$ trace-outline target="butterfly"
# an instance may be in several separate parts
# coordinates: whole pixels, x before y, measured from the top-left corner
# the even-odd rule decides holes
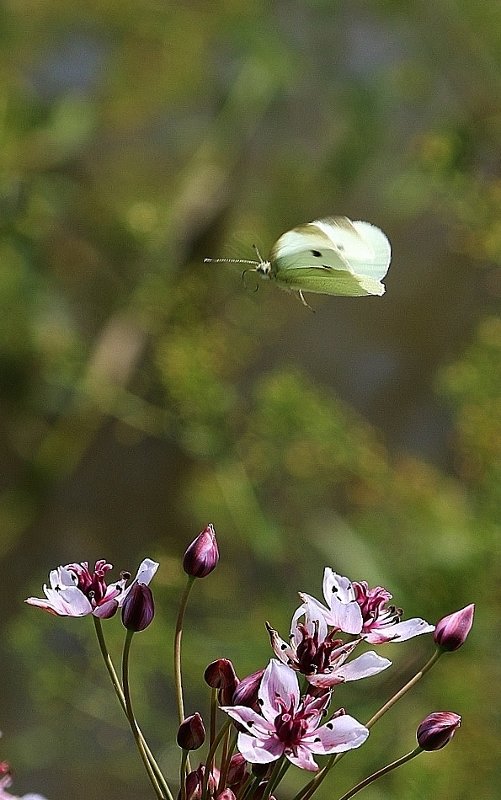
[[[256,246],[254,249],[259,260],[233,259],[228,258],[204,259],[205,262],[219,262],[240,263],[252,265],[251,271],[258,273],[261,277],[275,281],[280,288],[297,293],[303,305],[310,308],[302,292],[349,296],[382,295],[386,289],[381,282],[388,270],[391,258],[391,246],[385,234],[377,227],[367,222],[350,220],[346,217],[329,217],[298,226],[280,236],[273,246],[268,260],[263,259]]]

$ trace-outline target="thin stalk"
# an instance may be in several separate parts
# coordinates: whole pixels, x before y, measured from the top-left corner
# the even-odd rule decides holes
[[[174,676],[179,725],[184,721],[184,706],[182,682],[181,649],[184,616],[189,595],[195,579],[193,576],[189,576],[186,586],[181,599],[180,606],[176,623],[174,643]]]
[[[219,732],[210,746],[209,752],[208,752],[205,764],[205,770],[202,793],[202,800],[206,800],[209,778],[212,772],[212,767],[215,753],[221,740],[231,725],[231,721],[229,719],[221,728]]]
[[[217,703],[217,689],[211,689],[210,706],[210,727],[209,744],[209,748],[211,748],[216,736],[216,727]]]
[[[128,718],[125,697],[117,674],[108,651],[104,635],[100,618],[93,616],[96,633],[103,658],[113,686],[123,711]],[[136,723],[144,750],[153,769],[159,783],[163,788],[166,796],[169,800],[173,800],[173,796],[157,763],[139,727]]]
[[[218,788],[221,792],[225,787],[231,759],[236,743],[236,735],[230,742],[230,728],[228,728],[224,737],[220,765],[220,776]]]
[[[165,796],[145,750],[138,726],[133,712],[131,700],[129,681],[129,664],[130,648],[134,631],[128,630],[126,635],[123,652],[122,663],[122,680],[126,711],[134,738],[143,763],[158,800],[165,800]]]
[[[248,800],[248,798],[254,794],[254,790],[257,788],[260,782],[260,778],[250,773],[248,778],[243,788],[241,796],[241,800]]]
[[[188,755],[188,751],[183,749],[182,754],[180,768],[180,790],[181,800],[186,800],[186,766]]]
[[[444,651],[436,649],[432,656],[419,672],[418,672],[391,698],[376,712],[366,724],[366,728],[371,728],[383,715],[415,685],[431,668],[437,661]]]
[[[262,800],[267,800],[278,785],[282,778],[288,768],[290,762],[286,761],[284,755],[278,759],[273,769],[262,796]]]
[[[421,747],[417,746],[414,750],[391,763],[382,768],[366,778],[340,797],[339,800],[349,800],[361,790],[389,772],[401,766],[409,761],[422,751]]]

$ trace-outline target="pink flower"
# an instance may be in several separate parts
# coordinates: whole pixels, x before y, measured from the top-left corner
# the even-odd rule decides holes
[[[362,611],[363,623],[361,636],[368,642],[375,644],[389,642],[398,642],[407,640],[421,634],[433,632],[434,627],[421,618],[417,618],[401,621],[403,610],[393,605],[387,605],[392,598],[391,594],[382,587],[369,588],[367,582],[352,582],[356,593],[356,599]]]
[[[158,563],[147,558],[141,563],[134,581],[126,588],[126,584],[130,577],[130,573],[122,573],[121,579],[114,583],[107,585],[105,579],[106,573],[113,567],[104,560],[96,562],[94,572],[90,572],[87,562],[77,563],[61,566],[51,571],[49,576],[50,586],[44,585],[45,600],[31,597],[24,602],[39,607],[53,615],[78,617],[92,614],[98,617],[107,618],[112,616],[123,603],[129,592],[136,582],[148,585],[158,568]]]
[[[345,664],[351,654],[361,641],[360,639],[345,644],[341,639],[335,639],[336,629],[329,632],[326,621],[319,608],[319,604],[306,599],[304,604],[294,614],[291,627],[290,643],[285,642],[271,626],[267,625],[273,649],[278,659],[292,668],[304,674],[310,684],[320,688],[328,688],[344,682],[356,680],[376,674],[390,666],[391,662],[387,659],[382,658],[372,651],[366,653]],[[305,621],[298,622],[303,616]]]
[[[346,751],[360,746],[367,738],[369,731],[351,716],[342,714],[319,726],[330,700],[329,692],[317,698],[307,696],[301,700],[297,678],[293,670],[273,658],[264,672],[259,691],[260,715],[247,706],[221,707],[226,713],[246,729],[238,735],[238,748],[246,760],[252,763],[265,764],[276,760],[283,755],[294,764],[309,771],[316,771],[318,766],[313,758],[315,754],[323,755]]]
[[[326,606],[309,595],[299,594],[304,601],[315,605],[317,609],[324,617],[327,624],[335,630],[350,634],[359,634],[364,640],[373,644],[402,641],[424,633],[432,632],[434,627],[419,617],[401,622],[402,609],[387,605],[392,596],[384,587],[369,588],[367,582],[352,582],[347,578],[339,575],[327,566],[324,571],[323,590]]]

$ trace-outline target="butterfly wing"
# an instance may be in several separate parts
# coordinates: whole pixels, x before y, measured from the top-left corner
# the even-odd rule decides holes
[[[299,226],[281,236],[274,245],[270,254],[271,276],[284,288],[336,295],[360,296],[370,294],[382,295],[385,290],[379,278],[386,274],[390,258],[383,273],[380,263],[386,255],[383,244],[373,231],[377,231],[389,246],[388,240],[381,231],[368,223],[353,223],[345,217],[333,217]],[[371,266],[378,259],[377,269]],[[360,267],[367,263],[364,273]],[[374,229],[368,233],[365,228]],[[354,265],[360,269],[359,274]]]
[[[275,276],[276,283],[283,288],[291,290],[342,296],[351,296],[380,295],[384,293],[384,285],[372,278],[361,278],[346,270],[337,270],[331,267],[306,267],[290,268],[278,272]]]

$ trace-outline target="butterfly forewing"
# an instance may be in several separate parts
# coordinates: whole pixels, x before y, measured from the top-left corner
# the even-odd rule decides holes
[[[285,270],[320,267],[351,271],[351,267],[345,258],[341,250],[334,246],[329,233],[314,223],[308,223],[297,227],[283,234],[273,246],[270,255],[270,259],[272,266],[272,272],[275,277]]]

